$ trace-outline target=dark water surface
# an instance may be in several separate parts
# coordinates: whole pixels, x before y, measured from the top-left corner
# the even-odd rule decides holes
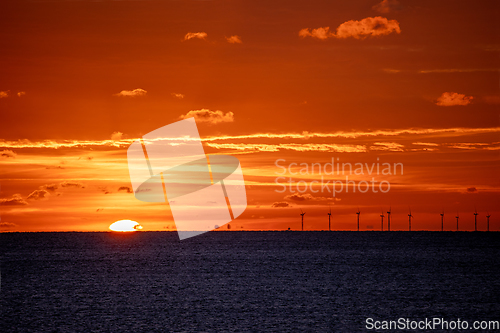
[[[0,332],[166,332],[175,331],[198,332],[266,331],[365,332],[365,318],[370,317],[378,320],[419,319],[438,317],[450,320],[500,320],[500,233],[440,232],[212,232],[180,242],[174,232],[138,232],[132,234],[98,233],[0,233],[0,259],[1,279],[0,302]]]

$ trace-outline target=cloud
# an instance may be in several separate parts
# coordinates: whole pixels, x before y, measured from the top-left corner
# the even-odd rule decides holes
[[[123,191],[127,193],[133,193],[133,192],[130,187],[126,186],[122,186],[118,188],[118,192]]]
[[[473,96],[466,96],[465,94],[461,94],[453,92],[444,92],[437,100],[435,104],[439,106],[454,106],[459,105],[464,106],[470,104],[472,99],[473,99]]]
[[[403,152],[404,150],[404,145],[393,142],[376,142],[375,141],[374,146],[370,146],[370,150],[377,150],[388,151]]]
[[[322,27],[310,30],[311,29],[306,28],[299,31],[299,36],[304,38],[309,36],[315,38],[323,40],[330,38],[347,38],[352,37],[358,39],[363,39],[369,37],[387,35],[393,33],[400,33],[401,31],[398,21],[394,20],[389,20],[383,17],[378,16],[376,17],[368,17],[359,21],[355,20],[347,21],[343,23],[336,29],[336,33],[330,31],[330,27]]]
[[[0,228],[4,229],[9,228],[13,228],[17,226],[17,224],[9,222],[0,222]]]
[[[286,202],[276,202],[272,204],[272,207],[277,208],[281,208],[290,207],[290,204]]]
[[[194,33],[190,32],[184,36],[184,40],[189,40],[195,38],[201,39],[205,39],[207,37],[207,33],[203,32],[198,32]]]
[[[131,97],[144,96],[147,94],[147,91],[143,89],[139,88],[132,90],[123,90],[119,93],[112,95],[115,96],[127,96]]]
[[[85,188],[83,184],[78,182],[73,182],[65,181],[59,184],[61,185],[59,186],[64,187],[72,187],[81,188]]]
[[[112,141],[113,140],[117,140],[118,141],[122,139],[123,135],[123,134],[124,133],[116,131],[118,132],[113,132],[111,136]]]
[[[299,193],[295,193],[284,197],[285,200],[289,200],[301,202],[306,201],[333,201],[334,199],[335,198],[327,197],[315,197],[308,193],[303,194]]]
[[[2,150],[4,151],[0,151],[0,157],[3,158],[14,158],[18,155],[17,154],[10,150]]]
[[[470,187],[466,189],[467,193],[477,193],[478,191],[476,187]]]
[[[385,13],[389,13],[392,11],[400,10],[401,8],[399,1],[395,0],[383,0],[383,1],[373,6],[372,9],[380,13],[387,14]]]
[[[233,36],[227,37],[226,36],[226,40],[230,43],[234,44],[235,43],[242,43],[241,38],[240,36],[234,35]]]
[[[438,73],[463,73],[484,72],[497,72],[500,70],[497,68],[464,68],[460,69],[440,69],[424,70],[420,70],[417,72],[421,74]]]
[[[233,112],[228,112],[224,114],[224,112],[217,110],[218,111],[213,111],[206,109],[202,109],[200,110],[196,110],[190,111],[185,115],[180,116],[180,119],[185,119],[193,117],[199,122],[206,122],[211,124],[215,124],[223,122],[234,122],[234,116]]]
[[[20,97],[26,94],[26,92],[22,91],[20,92],[19,93],[18,91],[17,96]]]
[[[28,203],[24,200],[20,194],[15,194],[10,198],[8,198],[0,199],[0,205],[7,206],[27,205]]]
[[[52,192],[56,191],[59,187],[59,185],[57,184],[46,184],[48,185],[44,185],[39,188],[44,189],[48,191]]]
[[[26,198],[29,200],[44,200],[48,199],[48,196],[50,196],[49,192],[45,190],[35,190]]]
[[[0,98],[5,98],[9,96],[9,91],[0,91]]]
[[[439,146],[439,144],[435,143],[419,142],[415,142],[411,144],[415,145],[430,146]]]
[[[180,93],[172,93],[171,95],[175,97],[175,98],[182,99],[186,96],[185,95]]]
[[[366,152],[366,147],[361,145],[349,145],[327,144],[302,144],[298,143],[284,144],[242,144],[238,143],[234,144],[227,144],[207,143],[208,146],[218,149],[232,149],[246,151],[276,152],[282,150],[288,150],[305,152],[308,151],[335,152]]]

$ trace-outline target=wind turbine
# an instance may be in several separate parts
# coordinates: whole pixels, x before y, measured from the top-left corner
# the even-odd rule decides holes
[[[457,222],[456,227],[456,231],[459,231],[459,214],[457,211],[456,222]]]
[[[302,232],[304,229],[304,216],[306,213],[302,211],[302,208],[301,210],[300,208],[301,212],[300,216],[301,214],[302,228]]]
[[[357,213],[356,211],[357,217],[357,231],[359,231],[359,224],[360,212],[359,207]]]
[[[475,220],[475,231],[477,231],[477,215],[478,217],[477,209],[475,209],[475,214],[474,212]]]
[[[390,220],[392,208],[390,206],[390,210],[387,212],[388,216],[387,214],[388,220],[388,231],[390,231]]]
[[[440,215],[441,217],[441,231],[444,231],[444,214],[445,216],[444,212],[444,208],[443,211]]]
[[[331,214],[332,216],[331,211],[331,207],[330,210],[328,214],[329,218],[329,231],[331,231]]]
[[[408,216],[409,218],[409,231],[411,231],[411,220],[413,216],[412,216],[411,212],[411,208],[410,207]]]
[[[383,221],[384,217],[383,210],[381,216],[380,214],[381,220],[381,231],[383,231]]]
[[[488,213],[490,212],[487,212],[488,215],[486,215],[487,221],[487,230],[489,233],[489,218],[492,216]]]

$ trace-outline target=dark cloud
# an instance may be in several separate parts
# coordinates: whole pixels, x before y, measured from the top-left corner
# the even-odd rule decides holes
[[[272,207],[277,208],[279,208],[290,207],[289,203],[285,202],[276,202],[272,204]]]
[[[50,196],[49,192],[45,190],[35,190],[26,198],[29,200],[44,200],[48,199],[48,196]]]
[[[470,193],[476,193],[479,191],[475,188],[477,187],[469,187],[468,189],[467,187],[467,192]]]
[[[133,193],[133,192],[130,187],[126,186],[122,186],[118,188],[119,193],[121,191],[128,193]]]
[[[401,10],[402,6],[400,5],[399,1],[395,0],[383,0],[383,1],[373,6],[372,9],[380,13],[385,13],[383,14],[389,13],[393,11]]]
[[[299,193],[295,193],[287,196],[283,199],[301,202],[306,201],[330,201],[334,200],[334,198],[328,197],[315,197],[310,194],[307,193],[303,194]]]
[[[0,199],[0,206],[9,206],[26,205],[28,204],[22,197],[20,194],[15,194],[10,198],[8,198]]]

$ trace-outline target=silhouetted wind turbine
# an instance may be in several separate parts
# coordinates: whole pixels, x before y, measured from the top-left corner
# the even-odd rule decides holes
[[[360,212],[359,207],[357,213],[356,211],[357,217],[357,231],[359,231],[359,224]]]
[[[456,222],[457,222],[456,227],[456,231],[459,231],[459,214],[457,211]]]
[[[474,212],[475,220],[475,231],[477,231],[477,218],[478,212],[477,214],[477,209],[475,209],[475,214]]]
[[[301,212],[300,216],[301,214],[302,226],[302,232],[304,229],[304,216],[306,213],[302,211],[302,210],[301,208]]]
[[[383,221],[384,217],[383,210],[381,216],[380,214],[381,220],[381,231],[383,231]]]
[[[387,214],[388,220],[388,231],[390,231],[390,220],[392,208],[390,206],[390,210],[387,212],[388,216]]]
[[[332,216],[331,211],[331,207],[330,210],[328,214],[329,218],[329,231],[331,231],[331,214]]]
[[[412,216],[411,212],[411,208],[410,207],[408,216],[409,218],[409,231],[411,231],[411,220],[413,216]]]
[[[443,208],[443,212],[440,214],[441,218],[441,231],[444,231],[444,210]]]
[[[488,213],[490,212],[487,212],[488,215],[486,215],[487,221],[487,230],[489,233],[489,218],[492,216]]]

